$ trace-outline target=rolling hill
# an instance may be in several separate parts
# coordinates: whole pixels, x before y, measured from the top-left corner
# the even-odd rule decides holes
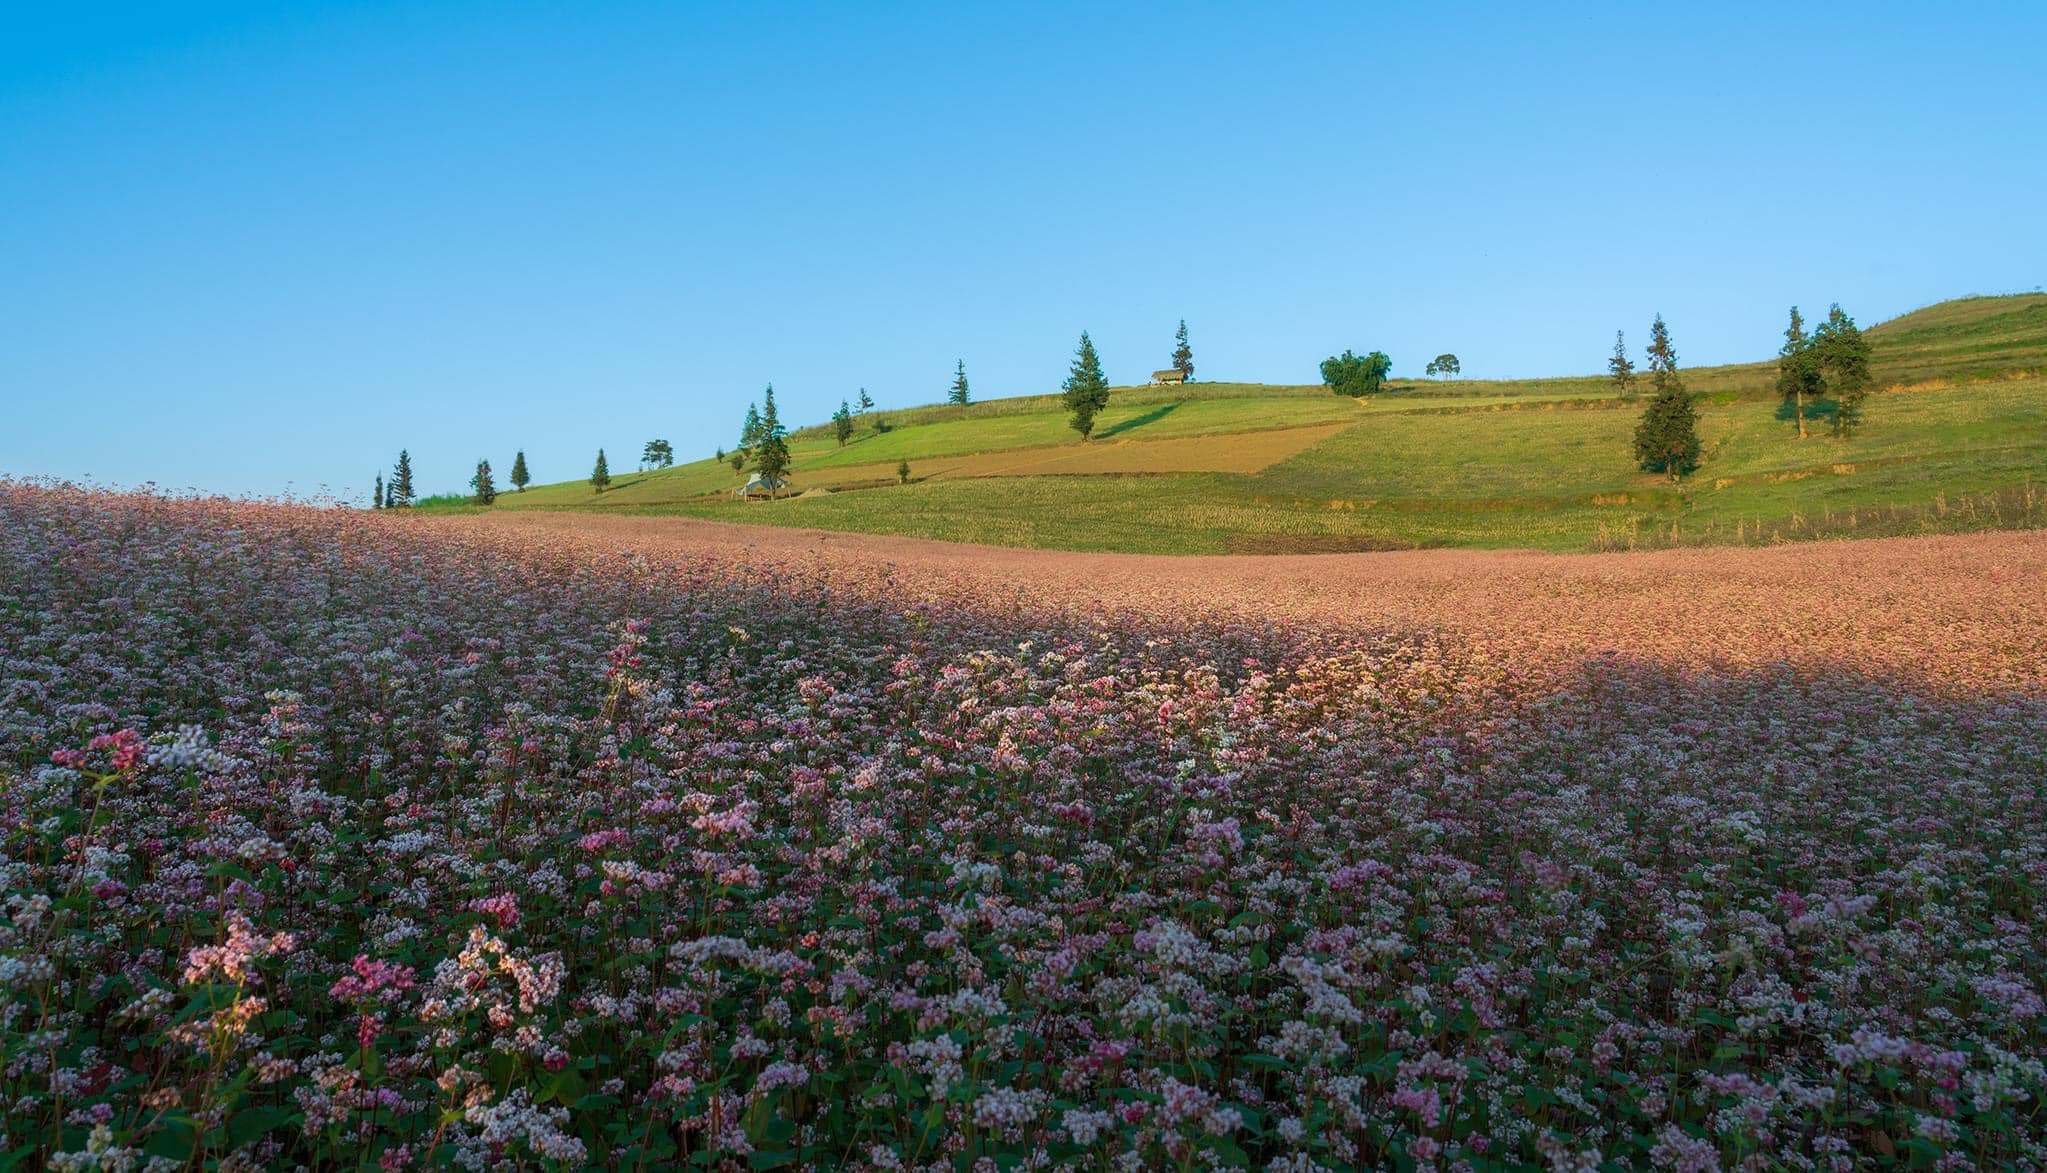
[[[501,495],[494,509],[596,509],[1048,548],[1169,553],[1310,552],[1454,545],[1570,550],[2047,526],[2047,294],[1946,301],[1869,328],[1877,390],[1855,437],[1799,439],[1777,412],[1773,361],[1684,370],[1698,401],[1705,463],[1682,488],[1634,468],[1628,445],[1641,403],[1619,399],[1602,376],[1500,381],[1398,382],[1366,401],[1334,397],[1325,387],[1219,383],[1116,389],[1091,441],[1077,440],[1052,394],[871,413],[843,448],[823,426],[791,434],[793,497],[771,502],[735,499],[742,476],[710,459],[652,472],[622,472],[601,496],[580,480]],[[910,464],[910,483],[898,484],[898,462]]]

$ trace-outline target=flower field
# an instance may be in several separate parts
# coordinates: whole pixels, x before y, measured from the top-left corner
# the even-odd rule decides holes
[[[1674,613],[1609,597],[1545,600],[1538,615],[1479,637],[1444,623],[1266,621],[1164,591],[1108,606],[944,592],[878,561],[818,570],[702,551],[621,553],[549,534],[388,515],[0,484],[0,1159],[18,1167],[1111,1168],[1646,1167],[2047,1166],[2047,696],[2027,674],[2041,629],[2018,609],[1942,645],[1886,633],[1880,607],[1849,622],[1807,616],[1874,570],[1777,582],[1799,615],[1763,623],[1730,596]],[[1671,617],[1768,646],[1660,657]],[[1807,623],[1887,650],[1829,660],[1784,653]],[[2028,594],[1956,563],[1956,598]]]

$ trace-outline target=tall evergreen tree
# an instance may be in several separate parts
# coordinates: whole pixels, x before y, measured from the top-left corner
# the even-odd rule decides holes
[[[1861,423],[1863,405],[1872,384],[1869,345],[1852,319],[1836,304],[1831,306],[1827,320],[1814,330],[1811,348],[1827,394],[1835,403],[1832,435],[1844,439]]]
[[[608,464],[604,450],[600,447],[589,482],[599,495],[605,491],[610,483],[611,479],[608,469]]]
[[[1779,369],[1776,386],[1785,405],[1793,410],[1798,439],[1807,439],[1806,409],[1809,402],[1818,398],[1824,387],[1811,340],[1806,333],[1799,310],[1794,305],[1790,310],[1784,345],[1780,348]]]
[[[756,469],[764,482],[768,484],[771,498],[778,495],[780,485],[786,478],[790,463],[790,455],[786,441],[786,430],[780,422],[771,383],[765,391],[763,410],[760,415],[760,440],[754,451]]]
[[[956,365],[956,374],[948,395],[948,402],[957,405],[965,405],[971,402],[968,381],[964,368],[964,362],[961,358]]]
[[[1652,323],[1652,341],[1648,349],[1652,381],[1657,390],[1639,423],[1634,436],[1634,452],[1639,465],[1646,470],[1664,473],[1675,483],[1697,467],[1702,449],[1696,430],[1696,411],[1677,371],[1677,354],[1660,313]]]
[[[749,451],[758,445],[761,439],[762,418],[757,404],[750,403],[747,412],[743,426],[740,447],[741,451]]]
[[[1181,319],[1176,334],[1176,345],[1172,356],[1171,367],[1182,374],[1184,381],[1191,382],[1194,378],[1194,369],[1187,325],[1184,319]]]
[[[1646,352],[1648,357],[1651,382],[1657,393],[1661,394],[1674,386],[1682,389],[1681,381],[1677,375],[1678,356],[1670,340],[1667,327],[1659,313],[1652,322],[1652,338]]]
[[[1617,330],[1614,348],[1608,364],[1611,379],[1620,398],[1627,400],[1635,399],[1635,366],[1629,357],[1625,345],[1623,331]]]
[[[859,390],[857,398],[857,414],[864,416],[874,407],[874,402],[863,386]]]
[[[491,505],[497,496],[491,466],[487,459],[480,459],[470,483],[474,490],[474,502],[480,505]]]
[[[844,447],[850,439],[854,430],[852,411],[849,404],[844,399],[832,418],[833,431],[840,447]]]
[[[376,510],[384,509],[384,497],[385,493],[383,475],[379,471],[376,475],[373,491],[372,508]]]
[[[1084,442],[1091,434],[1096,416],[1109,402],[1109,389],[1102,372],[1098,356],[1088,334],[1083,331],[1068,378],[1063,385],[1062,401],[1069,413],[1071,427],[1080,432]]]
[[[393,477],[387,488],[387,507],[403,508],[411,506],[415,496],[409,452],[402,449],[395,468]]]
[[[1635,431],[1634,448],[1638,464],[1645,470],[1664,473],[1675,483],[1696,468],[1701,454],[1701,444],[1696,432],[1696,415],[1689,394],[1680,387],[1657,394],[1650,402]]]
[[[522,449],[515,453],[515,460],[510,475],[510,480],[518,491],[523,492],[525,488],[530,482],[530,476]]]

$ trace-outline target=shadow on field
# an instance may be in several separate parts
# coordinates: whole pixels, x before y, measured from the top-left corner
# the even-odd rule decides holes
[[[1150,411],[1103,430],[1096,434],[1097,438],[1104,439],[1116,436],[1156,422],[1170,414],[1179,406],[1177,402],[1162,405]]]

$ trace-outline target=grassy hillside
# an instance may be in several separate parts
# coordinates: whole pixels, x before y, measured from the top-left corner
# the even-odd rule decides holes
[[[495,508],[621,510],[1051,548],[1184,552],[1349,550],[1448,544],[1576,549],[1700,543],[1754,543],[1808,537],[2047,525],[2047,314],[2047,294],[1943,302],[1869,329],[1879,387],[1854,438],[1799,440],[1777,411],[1771,362],[1685,370],[1687,385],[1698,395],[1705,463],[1682,488],[1634,469],[1628,444],[1641,403],[1618,400],[1603,377],[1398,383],[1368,401],[1334,397],[1324,387],[1221,384],[1117,389],[1090,442],[1077,441],[1054,395],[873,413],[843,448],[820,426],[792,435],[794,499],[741,501],[731,495],[744,476],[708,460],[650,473],[623,472],[602,496],[579,480],[502,496]],[[912,483],[897,484],[897,462],[910,463]]]

